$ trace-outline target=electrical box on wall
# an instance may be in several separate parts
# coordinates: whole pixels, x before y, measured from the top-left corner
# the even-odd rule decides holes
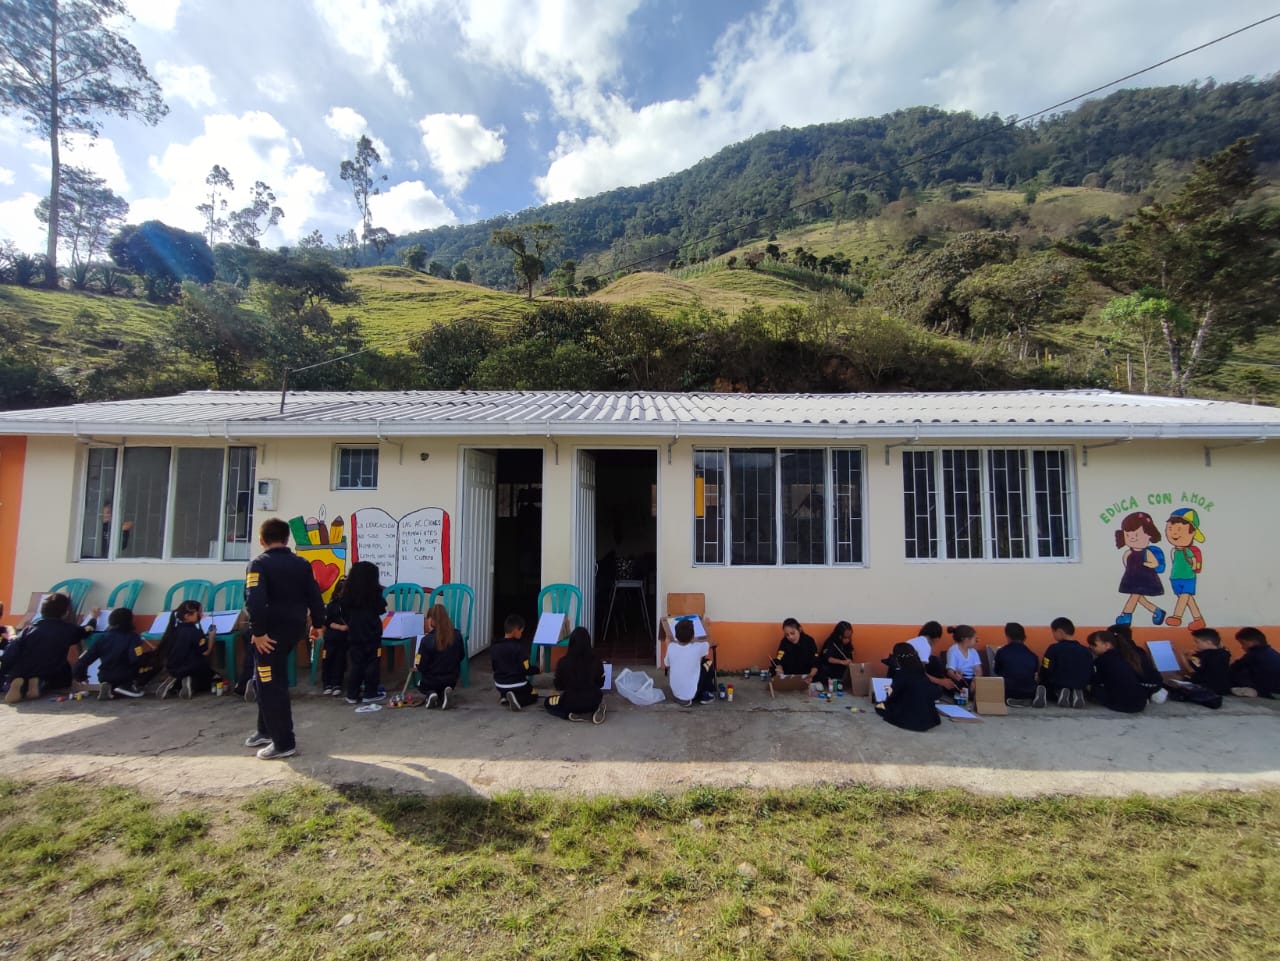
[[[254,509],[272,511],[277,509],[276,505],[279,481],[277,479],[264,478],[256,480],[254,504]]]

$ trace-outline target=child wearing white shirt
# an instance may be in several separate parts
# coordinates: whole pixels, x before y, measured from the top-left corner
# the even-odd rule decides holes
[[[981,658],[976,648],[978,639],[975,629],[971,626],[963,624],[946,628],[954,640],[954,645],[947,651],[946,666],[948,675],[957,685],[969,688],[976,676],[982,676]]]
[[[664,659],[664,665],[668,670],[668,679],[673,697],[685,707],[693,703],[707,703],[715,700],[715,675],[709,655],[711,645],[706,641],[693,642],[694,629],[692,621],[682,620],[675,624],[675,642],[668,645]]]

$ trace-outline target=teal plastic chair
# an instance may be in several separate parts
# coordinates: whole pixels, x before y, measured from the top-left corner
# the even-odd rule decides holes
[[[245,583],[243,577],[220,582],[212,587],[208,611],[219,611],[240,610],[244,607]],[[215,643],[223,650],[224,672],[229,682],[234,686],[237,680],[237,670],[235,644],[237,632],[215,633]],[[290,686],[293,686],[296,679],[296,668],[290,671]]]
[[[93,583],[90,579],[80,578],[74,578],[61,581],[53,585],[47,593],[63,593],[69,596],[73,613],[78,614],[91,588]]]
[[[427,600],[427,612],[437,603],[442,604],[446,609],[463,646],[460,674],[461,685],[465,687],[470,687],[469,662],[467,646],[471,631],[475,600],[474,592],[470,586],[460,583],[449,583],[436,588]]]
[[[419,584],[406,582],[398,582],[384,589],[383,596],[387,603],[388,612],[399,611],[424,612],[427,600],[427,593]],[[403,638],[383,638],[382,648],[387,658],[389,666],[394,664],[394,651],[403,647],[406,668],[411,674],[414,670],[413,666],[418,636]]]
[[[105,605],[106,609],[124,608],[135,609],[138,599],[145,583],[140,579],[122,581],[109,594]],[[87,638],[85,644],[86,648],[91,647],[105,632],[96,631]]]
[[[562,613],[569,616],[571,628],[580,626],[583,607],[583,598],[581,590],[575,585],[567,583],[553,583],[542,588],[537,598],[537,609],[539,613]],[[531,643],[530,665],[536,664],[547,673],[551,670],[551,645],[535,645]],[[556,646],[567,646],[569,640],[565,638],[557,642]],[[545,666],[539,663],[540,657],[545,653]]]
[[[178,604],[188,600],[197,600],[201,605],[203,610],[209,610],[209,602],[214,586],[211,581],[202,579],[188,579],[176,583],[167,590],[164,600],[163,613],[171,612]],[[142,632],[142,638],[149,640],[158,640],[163,636],[163,632]]]

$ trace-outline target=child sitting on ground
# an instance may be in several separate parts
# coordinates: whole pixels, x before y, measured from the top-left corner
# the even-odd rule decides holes
[[[710,657],[710,645],[708,641],[693,642],[694,626],[690,620],[677,620],[674,630],[674,643],[668,645],[664,658],[664,666],[668,671],[668,682],[673,696],[683,707],[695,703],[707,703],[715,700],[715,675]]]
[[[447,610],[443,604],[437,603],[428,612],[426,620],[428,631],[420,640],[415,666],[419,674],[419,690],[425,697],[425,707],[430,708],[438,706],[441,710],[449,709],[454,689],[459,681],[463,656],[461,639],[453,626]]]
[[[1026,645],[1026,631],[1019,622],[1007,622],[1004,630],[1006,642],[995,654],[994,673],[1003,678],[1005,683],[1006,703],[1012,706],[1030,706],[1036,694],[1036,674],[1040,659]]]
[[[1123,651],[1117,643],[1117,636],[1110,630],[1092,632],[1088,637],[1088,644],[1094,655],[1093,692],[1098,701],[1111,710],[1123,713],[1139,713],[1144,710],[1149,696],[1141,682],[1142,663],[1135,650]]]
[[[958,687],[967,690],[972,687],[974,678],[982,675],[981,658],[976,648],[978,637],[974,628],[969,625],[962,624],[957,626],[949,626],[947,630],[955,641],[946,654],[946,666],[947,674]]]
[[[903,642],[895,645],[891,656],[896,663],[889,695],[884,701],[875,705],[884,720],[903,729],[920,732],[928,730],[941,723],[935,704],[937,695],[935,686],[926,678],[923,664],[911,643]]]
[[[99,700],[111,700],[116,695],[131,698],[140,698],[144,695],[141,668],[145,654],[155,648],[154,644],[143,640],[135,630],[132,609],[123,607],[112,609],[108,616],[107,629],[78,659],[73,672],[76,681],[87,682],[89,666],[100,661],[98,673]]]
[[[1244,627],[1234,635],[1244,650],[1243,656],[1230,664],[1232,689],[1231,693],[1238,696],[1274,698],[1280,696],[1280,653],[1270,647],[1264,633],[1255,627]]]
[[[1219,695],[1229,694],[1231,686],[1230,653],[1222,647],[1219,633],[1213,628],[1200,628],[1191,632],[1195,645],[1195,650],[1184,657],[1187,667],[1186,679],[1193,683],[1208,689]]]
[[[202,606],[197,600],[186,600],[174,609],[159,646],[165,651],[165,665],[168,676],[157,689],[156,694],[159,699],[167,698],[177,686],[183,699],[191,699],[196,691],[210,691],[215,678],[209,659],[211,644],[208,636],[201,628]]]
[[[1131,625],[1116,622],[1110,629],[1116,648],[1130,665],[1135,665],[1139,678],[1139,683],[1152,703],[1164,703],[1168,697],[1162,678],[1149,651],[1134,642]]]
[[[779,643],[777,653],[771,661],[771,677],[782,679],[793,677],[802,679],[807,684],[812,683],[817,672],[818,653],[816,643],[812,637],[803,631],[801,624],[794,618],[786,618],[783,623],[783,636]]]
[[[1074,638],[1075,626],[1067,617],[1057,617],[1050,623],[1054,643],[1047,648],[1043,656],[1033,703],[1034,707],[1043,708],[1049,698],[1055,698],[1059,707],[1084,708],[1084,691],[1093,676],[1094,662],[1089,649]]]
[[[842,620],[837,623],[826,640],[819,654],[816,681],[830,688],[832,681],[844,682],[854,664],[853,632],[852,625],[847,621]]]
[[[490,653],[494,684],[499,694],[499,703],[517,711],[536,703],[539,697],[528,680],[538,672],[537,665],[531,666],[528,659],[529,646],[521,642],[525,627],[524,618],[517,614],[507,615],[504,624],[504,636],[493,644]]]
[[[580,625],[571,632],[565,654],[556,665],[554,673],[554,685],[558,693],[550,695],[545,700],[546,711],[564,720],[581,722],[590,717],[593,723],[600,724],[605,720],[606,711],[603,699],[604,671],[603,662],[593,649],[588,631]]]
[[[71,610],[70,596],[60,592],[47,595],[41,604],[39,620],[26,626],[6,647],[0,659],[0,678],[9,678],[9,687],[5,697],[5,703],[16,704],[24,698],[37,699],[45,689],[67,689],[73,684],[70,650],[80,645],[91,632],[91,627],[78,625],[68,620]],[[95,609],[93,616],[95,621],[98,613]]]

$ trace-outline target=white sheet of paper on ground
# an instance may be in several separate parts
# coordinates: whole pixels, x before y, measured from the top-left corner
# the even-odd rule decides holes
[[[1171,641],[1165,640],[1156,640],[1147,642],[1147,648],[1153,659],[1156,668],[1160,673],[1173,672],[1178,672],[1180,668]]]
[[[562,612],[545,612],[540,615],[533,638],[533,644],[553,646],[569,634],[568,615]]]
[[[953,719],[974,720],[979,720],[977,715],[963,708],[953,705],[941,704],[937,704],[937,710],[943,715]]]
[[[382,619],[383,629],[383,636],[389,638],[403,638],[419,636],[424,633],[425,618],[422,613],[407,611],[396,611],[385,614]]]
[[[885,677],[871,677],[871,683],[872,699],[874,703],[882,702],[887,699],[891,686],[890,678]]]
[[[355,713],[374,713],[382,710],[382,705],[375,703],[368,704],[363,704],[355,708]]]

